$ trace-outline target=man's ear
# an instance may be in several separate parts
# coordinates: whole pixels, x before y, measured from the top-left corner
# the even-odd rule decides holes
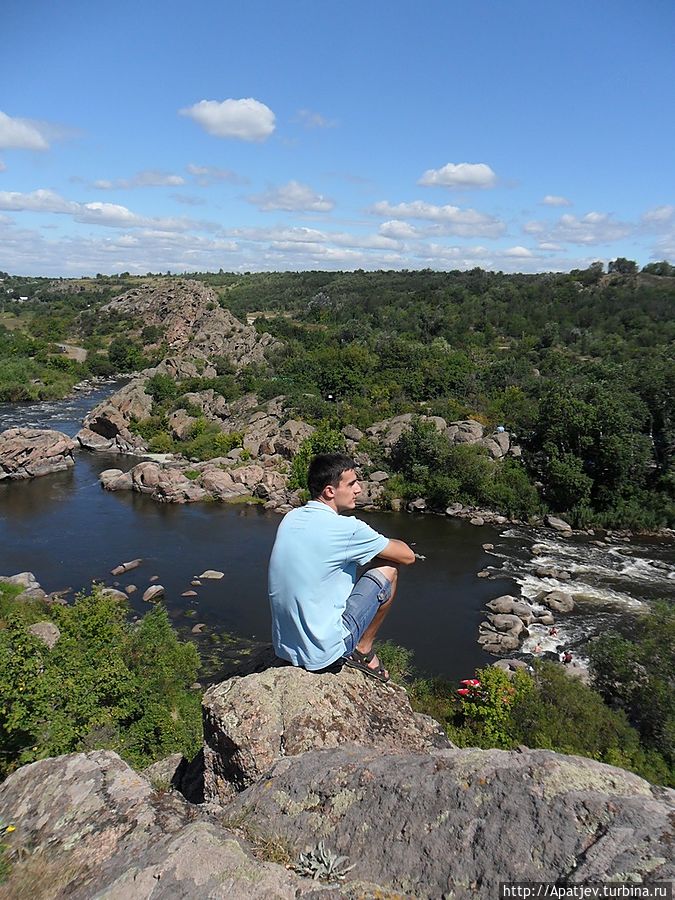
[[[322,495],[325,499],[330,500],[334,499],[335,493],[335,487],[329,483],[322,491]]]

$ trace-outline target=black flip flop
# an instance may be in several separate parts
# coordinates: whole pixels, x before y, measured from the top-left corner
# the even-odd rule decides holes
[[[373,668],[368,665],[373,659],[376,651],[372,650],[366,655],[355,649],[350,654],[342,658],[345,665],[359,670],[371,677],[383,683],[390,681],[390,675],[385,675],[386,669],[380,664],[377,668]]]

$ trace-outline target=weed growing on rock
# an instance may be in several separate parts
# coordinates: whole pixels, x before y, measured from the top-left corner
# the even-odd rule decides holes
[[[327,849],[321,840],[316,848],[306,853],[300,853],[298,861],[293,867],[295,871],[304,876],[323,881],[332,882],[344,880],[348,872],[353,869],[355,865],[345,866],[350,859],[346,856],[340,856]]]

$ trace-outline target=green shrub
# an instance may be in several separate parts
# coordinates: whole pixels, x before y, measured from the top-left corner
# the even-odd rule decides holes
[[[215,423],[207,423],[205,427],[200,422],[190,434],[194,435],[186,441],[179,444],[179,451],[188,458],[195,458],[202,461],[225,455],[231,450],[240,445],[243,439],[242,433],[238,432],[223,433]]]
[[[624,711],[633,725],[637,728],[645,745],[663,755],[671,768],[675,771],[675,681],[673,677],[675,670],[675,609],[662,602],[638,623],[635,635],[631,641],[615,632],[605,634],[589,648],[594,686],[607,702]]]
[[[7,775],[18,766],[41,758],[96,747],[115,749],[134,766],[141,767],[171,752],[181,751],[190,756],[198,750],[201,720],[199,698],[188,689],[196,676],[199,663],[197,651],[193,644],[178,642],[164,608],[157,606],[136,627],[127,622],[127,606],[95,589],[88,595],[78,597],[72,607],[43,607],[41,618],[50,617],[60,630],[60,637],[52,650],[27,631],[25,618],[18,610],[9,612],[0,633],[0,775]]]
[[[289,488],[294,489],[301,488],[307,490],[307,473],[310,461],[316,455],[322,453],[335,453],[344,452],[345,446],[344,436],[338,431],[330,427],[327,422],[322,422],[314,433],[303,441],[291,464],[291,469],[289,479]]]
[[[150,439],[148,444],[150,452],[155,453],[173,453],[177,452],[177,446],[169,434],[165,432],[160,432]]]
[[[166,416],[153,415],[141,420],[137,422],[133,421],[130,424],[130,430],[148,441],[160,434],[168,433],[168,425]]]
[[[90,354],[87,359],[87,366],[92,375],[106,377],[115,374],[116,368],[107,357],[100,353],[93,354]]]
[[[154,402],[160,404],[166,401],[175,399],[179,393],[177,384],[169,375],[158,373],[151,377],[147,382],[144,389],[146,394],[152,397]]]
[[[649,728],[642,740],[640,731],[632,727],[623,711],[609,707],[598,692],[567,674],[562,666],[549,662],[538,662],[533,675],[520,669],[512,678],[493,665],[477,670],[474,678],[465,680],[458,689],[442,678],[420,678],[414,672],[411,652],[388,642],[377,646],[378,655],[395,680],[405,683],[413,710],[432,716],[443,725],[450,739],[459,746],[497,747],[509,750],[523,744],[533,748],[545,748],[568,754],[576,754],[628,769],[655,783],[675,786],[675,772],[672,765],[672,732],[665,726],[657,733],[670,744],[665,747],[653,740]],[[656,712],[649,717],[650,725],[667,717],[661,688],[657,688]],[[625,683],[630,684],[635,672],[622,656],[620,663],[612,678],[623,672]],[[644,717],[648,717],[651,695],[646,689],[643,693]],[[672,636],[666,633],[660,646],[673,645]],[[655,620],[654,630],[663,629]],[[606,652],[611,653],[615,648],[613,644]]]

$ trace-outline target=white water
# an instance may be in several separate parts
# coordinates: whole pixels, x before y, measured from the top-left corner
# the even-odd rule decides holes
[[[576,608],[570,615],[555,614],[557,634],[549,635],[549,626],[535,624],[529,627],[530,636],[522,644],[520,654],[537,656],[547,653],[558,653],[561,648],[570,649],[577,664],[585,665],[587,659],[582,647],[589,640],[618,625],[625,624],[626,618],[638,616],[648,611],[650,603],[656,600],[675,601],[675,545],[672,540],[648,541],[637,539],[615,543],[592,540],[584,536],[563,537],[547,529],[516,527],[504,531],[492,554],[496,559],[493,574],[506,573],[518,583],[523,598],[539,613],[546,610],[536,599],[543,593],[556,590],[572,595]],[[563,570],[572,576],[569,580],[541,576],[535,571],[540,568]]]

